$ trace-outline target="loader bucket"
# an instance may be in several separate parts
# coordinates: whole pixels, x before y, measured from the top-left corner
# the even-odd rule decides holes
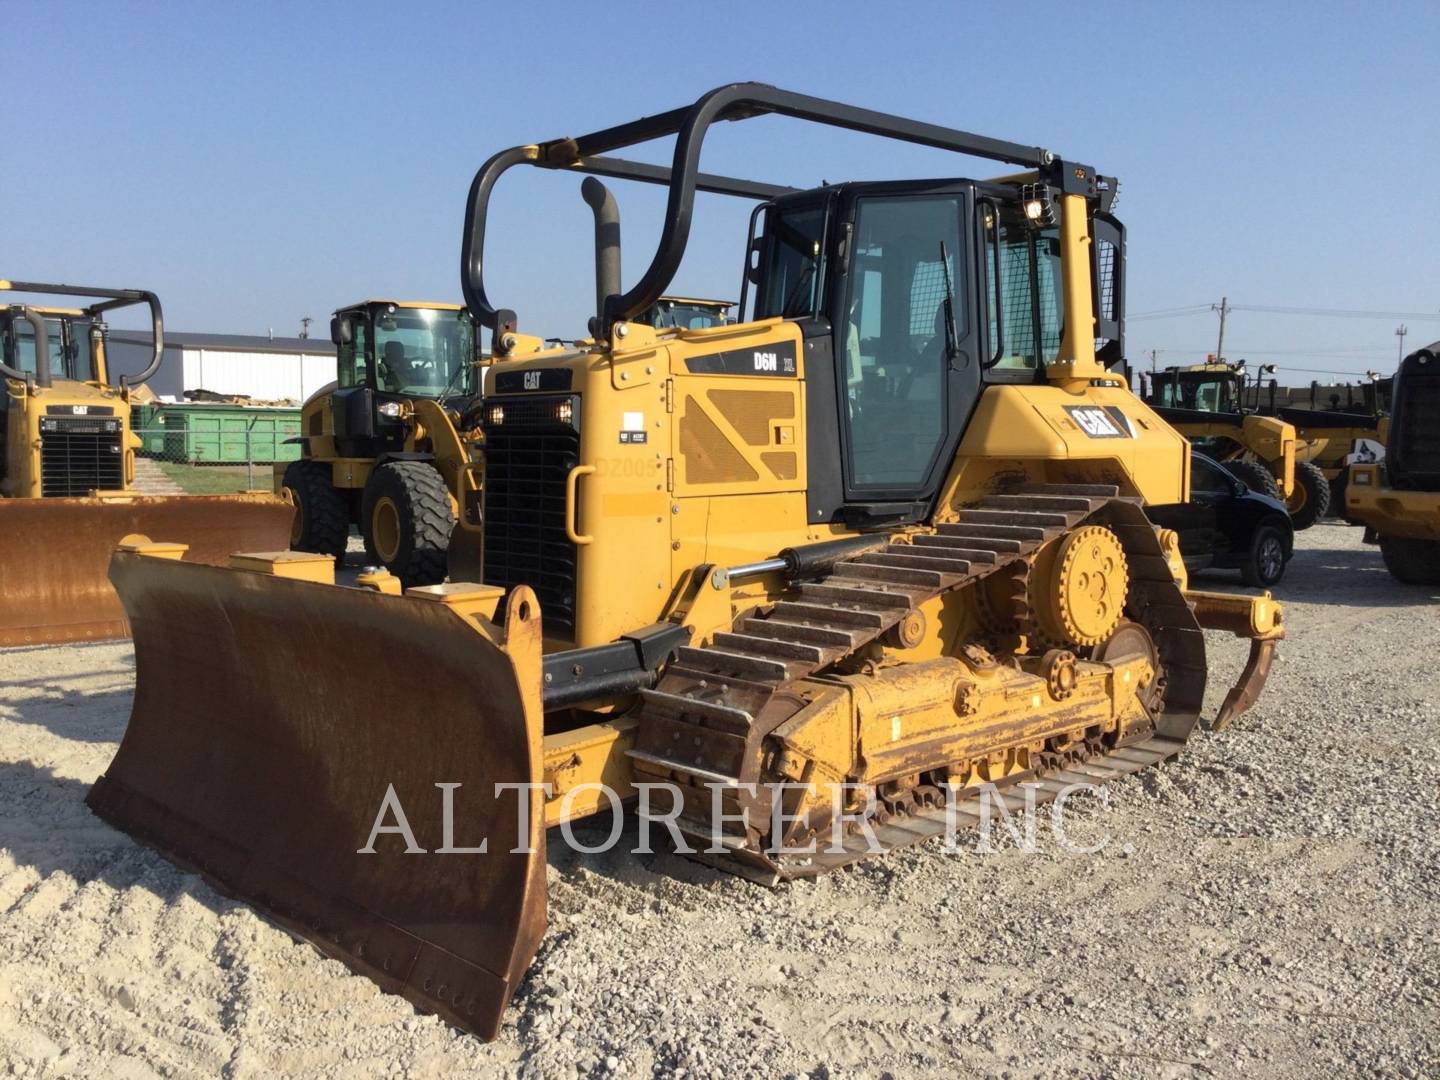
[[[132,715],[116,757],[86,798],[93,812],[395,993],[486,1039],[495,1037],[507,1002],[537,949],[546,924],[543,801],[537,788],[496,792],[497,783],[540,784],[542,731],[540,607],[528,588],[512,592],[502,628],[444,601],[445,585],[403,596],[168,560],[122,550],[112,558],[111,576],[133,628],[137,683]],[[487,853],[454,850],[485,844]]]
[[[124,536],[136,534],[188,544],[185,560],[223,565],[232,551],[287,548],[293,506],[267,493],[209,496],[139,496],[0,500],[0,534],[5,537],[7,554],[0,562],[0,646],[28,645],[126,637],[129,633],[123,608],[107,577],[111,554]]]

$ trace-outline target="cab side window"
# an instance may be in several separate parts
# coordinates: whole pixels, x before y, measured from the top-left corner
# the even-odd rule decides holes
[[[1057,358],[1063,329],[1063,291],[1060,286],[1060,250],[1058,228],[1034,229],[1012,208],[991,207],[984,212],[986,276],[990,311],[989,328],[993,366],[997,370],[1033,370]]]
[[[337,351],[338,363],[338,385],[343,388],[363,386],[368,384],[366,360],[368,352],[368,325],[366,319],[354,317],[352,339],[350,343],[339,346]]]

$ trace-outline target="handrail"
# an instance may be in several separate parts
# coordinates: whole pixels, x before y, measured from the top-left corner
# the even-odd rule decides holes
[[[518,327],[514,310],[494,306],[486,292],[483,271],[483,246],[490,193],[502,173],[520,164],[639,180],[668,186],[669,194],[661,236],[655,255],[639,281],[628,291],[607,298],[598,329],[603,338],[613,323],[635,318],[662,296],[675,275],[688,242],[696,189],[746,198],[770,199],[795,189],[700,173],[698,166],[703,138],[713,123],[773,114],[1036,169],[1059,168],[1055,155],[1045,149],[987,137],[787,91],[754,82],[730,84],[708,92],[691,105],[582,136],[511,148],[491,156],[475,175],[468,195],[462,246],[462,287],[468,308],[494,335],[496,352],[505,354],[504,336]],[[670,169],[600,156],[610,151],[670,135],[677,137]]]
[[[102,301],[85,308],[86,314],[92,317],[117,309],[145,302],[150,311],[152,324],[153,353],[150,364],[136,376],[124,375],[120,376],[120,385],[126,389],[141,385],[154,376],[163,361],[163,314],[158,295],[146,290],[118,289],[6,280],[0,279],[0,291],[5,291],[98,298]]]

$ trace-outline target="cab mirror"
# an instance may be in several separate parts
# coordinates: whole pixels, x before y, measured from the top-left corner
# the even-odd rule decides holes
[[[348,317],[339,316],[331,318],[331,340],[338,347],[349,345],[353,340],[353,321]]]

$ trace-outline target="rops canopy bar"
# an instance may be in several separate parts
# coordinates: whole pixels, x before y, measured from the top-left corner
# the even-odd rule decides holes
[[[117,289],[5,280],[0,280],[0,291],[9,291],[91,298],[99,298],[100,302],[85,307],[87,315],[96,316],[112,310],[143,303],[149,307],[152,322],[153,354],[149,365],[137,375],[121,375],[120,382],[123,387],[128,388],[142,384],[150,379],[158,369],[163,358],[163,315],[159,298],[155,293],[145,290]]]
[[[991,138],[783,90],[760,83],[736,83],[708,92],[691,105],[582,136],[504,150],[491,157],[477,172],[469,192],[462,246],[462,288],[470,312],[496,335],[496,352],[505,353],[500,334],[517,327],[514,311],[492,306],[483,283],[483,246],[489,195],[500,175],[518,163],[669,185],[669,195],[658,249],[645,273],[631,290],[607,299],[601,332],[617,321],[632,319],[653,304],[666,290],[679,266],[688,241],[696,189],[749,198],[769,199],[794,189],[702,174],[697,167],[704,137],[712,123],[775,114],[1034,169],[1045,169],[1057,163],[1054,155],[1046,149]],[[671,135],[676,136],[672,166],[667,168],[602,157],[610,151]]]

